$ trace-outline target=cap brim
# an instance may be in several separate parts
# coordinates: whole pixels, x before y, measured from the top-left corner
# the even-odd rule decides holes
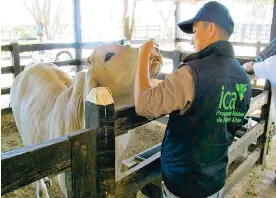
[[[179,28],[184,32],[190,34],[194,33],[193,32],[193,25],[195,21],[196,23],[196,19],[194,18],[186,21],[184,21],[180,23],[178,23]]]

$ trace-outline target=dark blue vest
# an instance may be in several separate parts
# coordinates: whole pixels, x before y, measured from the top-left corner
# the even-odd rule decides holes
[[[174,111],[170,115],[161,151],[162,152],[161,163],[163,179],[167,188],[175,195],[181,197],[194,197],[196,198],[207,197],[217,192],[224,186],[226,175],[226,168],[228,161],[228,148],[231,144],[233,140],[234,134],[243,124],[243,118],[249,107],[251,96],[251,86],[249,78],[242,68],[238,61],[234,57],[234,51],[231,43],[224,41],[220,41],[211,45],[199,52],[189,55],[184,61],[184,65],[188,65],[191,69],[195,85],[195,98],[191,108],[183,115],[178,111]]]

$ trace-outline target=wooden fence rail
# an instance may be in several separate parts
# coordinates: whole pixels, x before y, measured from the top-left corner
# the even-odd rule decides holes
[[[90,49],[94,49],[98,46],[107,42],[84,42],[82,43],[59,43],[39,44],[23,45],[19,45],[16,43],[9,45],[2,46],[1,51],[11,51],[12,55],[12,60],[13,66],[1,67],[1,74],[6,74],[13,73],[15,77],[22,71],[24,70],[25,65],[20,64],[20,52],[32,51],[47,50],[56,49],[71,48]],[[164,58],[173,60],[173,70],[177,69],[180,63],[188,55],[187,52],[181,52],[177,50],[172,51],[168,51],[160,50],[163,57]],[[79,67],[82,65],[88,65],[87,61],[84,57],[80,59],[76,59],[64,61],[52,62],[58,66],[62,66],[75,65]],[[253,58],[237,57],[237,60],[242,64],[249,61],[253,61]],[[235,43],[247,46],[264,46],[264,44],[256,43],[258,44],[246,43]],[[169,42],[167,43],[174,41],[171,39],[161,39],[156,42],[164,43]],[[2,95],[9,94],[8,89],[6,88],[2,88],[1,93]],[[131,43],[136,44],[142,44],[146,40],[136,40]],[[164,79],[166,74],[160,74],[158,79]],[[118,42],[122,43],[122,41],[108,41],[111,42]],[[182,39],[180,41],[186,41],[188,40]]]

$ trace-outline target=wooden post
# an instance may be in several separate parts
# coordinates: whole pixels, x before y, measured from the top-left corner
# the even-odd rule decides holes
[[[175,12],[175,47],[177,47],[177,45],[179,38],[178,32],[179,28],[178,29],[178,24],[180,20],[180,2],[176,1],[175,3],[176,7]]]
[[[67,192],[67,198],[71,198],[73,197],[72,184],[72,174],[71,170],[67,171],[65,173],[65,185]],[[72,156],[71,157],[72,159]],[[72,169],[72,166],[71,167]]]
[[[269,152],[272,140],[274,133],[273,116],[273,111],[272,107],[271,98],[270,99],[270,106],[268,120],[266,131],[264,132],[265,136],[265,138],[263,150],[261,162],[262,164],[262,168],[263,170],[266,166],[266,159],[267,155]]]
[[[179,50],[175,50],[174,52],[173,65],[173,70],[174,72],[177,68],[178,70],[178,68],[180,64],[180,56],[181,54]]]
[[[271,126],[272,119],[271,121],[270,114],[271,108],[271,94],[272,96],[271,89],[271,85],[269,81],[267,80],[266,79],[264,89],[268,91],[268,96],[267,103],[261,107],[261,114],[260,119],[266,121],[264,131],[265,131],[263,135],[258,139],[258,143],[262,145],[261,156],[259,162],[259,163],[263,164],[265,160],[264,158],[266,158],[267,147],[265,146],[269,146],[267,144],[267,140]]]
[[[114,129],[115,107],[112,96],[108,88],[103,87],[99,87],[91,90],[86,100],[85,105],[85,128],[96,128],[96,136],[95,141],[96,149],[94,154],[89,153],[90,156],[95,154],[95,165],[92,177],[94,177],[93,183],[91,179],[90,188],[91,192],[93,192],[96,197],[115,197],[115,140]],[[90,136],[86,138],[93,138]],[[73,182],[74,184],[74,177]]]
[[[256,56],[260,53],[261,49],[261,43],[262,42],[258,41],[256,47]]]
[[[20,59],[19,47],[18,43],[14,43],[10,44],[12,45],[11,58],[12,56],[12,64],[14,68],[14,77],[16,77],[21,72]]]
[[[80,5],[80,0],[73,0],[74,16],[74,33],[75,41],[77,44],[77,46],[75,50],[76,59],[81,60],[82,58],[82,49],[80,48],[80,44],[82,41],[81,26],[81,22]],[[81,71],[82,69],[81,62],[80,60],[80,65],[77,65],[77,72]]]
[[[271,42],[275,37],[276,39],[276,0],[274,0],[273,13],[271,28],[270,39]]]
[[[71,168],[71,172],[72,180],[71,178],[72,190],[72,197],[76,198],[79,197],[83,198],[90,197],[97,197],[97,153],[97,137],[95,129],[81,134],[75,134],[71,136],[71,164],[72,162]]]

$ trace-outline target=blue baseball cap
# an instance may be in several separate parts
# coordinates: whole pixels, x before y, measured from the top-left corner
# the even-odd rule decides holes
[[[223,5],[215,1],[211,1],[207,3],[198,11],[198,12],[195,17],[189,20],[181,22],[178,25],[181,30],[186,33],[191,34],[193,33],[193,24],[196,22],[200,21],[213,22],[215,23],[228,32],[229,36],[233,33],[234,25],[234,23],[228,9]]]

